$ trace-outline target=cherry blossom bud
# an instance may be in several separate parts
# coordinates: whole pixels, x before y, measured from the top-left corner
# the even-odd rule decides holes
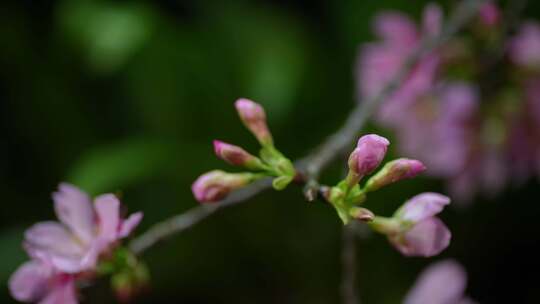
[[[232,191],[247,185],[256,179],[257,175],[250,173],[229,173],[219,170],[214,170],[200,176],[192,185],[192,191],[196,199],[202,203],[215,202],[224,198]]]
[[[241,98],[235,102],[235,106],[240,117],[245,126],[246,126],[263,146],[269,145],[273,145],[273,140],[270,132],[267,125],[265,112],[262,106],[248,99]]]
[[[451,237],[451,233],[443,222],[438,218],[435,215],[441,212],[444,207],[450,203],[450,198],[436,193],[422,193],[410,199],[399,209],[396,212],[392,218],[375,217],[370,226],[375,230],[386,235],[393,246],[405,256],[417,256],[430,257],[438,254],[448,247]]]
[[[213,144],[215,153],[219,158],[233,165],[246,167],[246,168],[254,170],[260,170],[264,169],[264,166],[260,160],[243,149],[243,148],[233,145],[218,140],[214,140]]]
[[[370,134],[361,137],[358,142],[357,146],[350,156],[348,162],[350,172],[353,176],[350,184],[356,184],[364,176],[374,171],[380,164],[386,154],[389,141],[385,138],[374,134]]]
[[[365,208],[356,207],[352,207],[349,212],[352,218],[353,218],[357,220],[365,222],[369,222],[373,220],[375,216],[372,211],[369,210]]]
[[[379,189],[385,186],[396,182],[405,179],[409,179],[414,177],[423,172],[426,168],[420,161],[411,159],[402,158],[389,162],[378,172],[372,177],[368,181],[365,186],[366,191],[374,191]]]

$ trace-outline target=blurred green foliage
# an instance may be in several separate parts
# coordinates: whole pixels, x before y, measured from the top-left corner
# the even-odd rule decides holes
[[[278,148],[293,158],[302,156],[340,125],[355,102],[353,68],[359,43],[372,39],[369,20],[379,10],[394,8],[418,17],[426,1],[385,0],[381,1],[249,1],[245,0],[155,1],[96,1],[84,0],[38,1],[26,0],[0,3],[0,18],[4,24],[0,29],[0,109],[3,143],[0,153],[0,194],[0,279],[3,283],[25,258],[20,245],[23,229],[34,222],[54,218],[50,194],[61,180],[71,181],[93,194],[121,191],[130,211],[143,210],[146,216],[138,232],[162,219],[196,205],[189,186],[199,173],[215,168],[235,170],[213,158],[211,139],[218,138],[254,150],[257,145],[238,120],[232,105],[236,97],[249,97],[265,105]],[[339,303],[341,222],[326,204],[305,204],[298,188],[292,187],[283,192],[267,192],[246,203],[220,213],[147,253],[143,258],[148,263],[152,279],[152,291],[140,299],[140,303]],[[470,272],[469,294],[483,303],[538,303],[537,283],[523,279],[536,274],[538,268],[538,184],[532,182],[488,203],[480,200],[469,208],[451,209],[443,215],[454,234],[453,244],[443,257],[452,256],[463,262]],[[435,259],[406,259],[393,250],[383,237],[375,236],[358,242],[359,286],[364,303],[398,303],[422,268]],[[369,207],[382,214],[389,214],[407,198],[419,192],[442,190],[438,181],[422,180],[404,182],[370,198]],[[108,284],[100,282],[83,292],[87,303],[114,303]],[[328,169],[322,180],[333,184],[340,175],[342,163]],[[1,303],[12,303],[5,287],[0,294]],[[538,3],[533,3],[527,14],[538,14]]]

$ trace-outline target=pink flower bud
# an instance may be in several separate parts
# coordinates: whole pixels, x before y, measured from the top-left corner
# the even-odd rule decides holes
[[[213,140],[215,154],[221,159],[233,165],[246,167],[250,169],[257,170],[263,169],[263,165],[260,160],[243,149],[243,148],[233,145],[217,140]]]
[[[372,172],[378,167],[386,154],[389,141],[385,138],[374,134],[370,134],[361,137],[359,140],[355,149],[351,154],[348,163],[350,172],[351,171],[357,175],[358,179]]]
[[[244,124],[252,133],[262,145],[271,145],[273,142],[272,137],[267,125],[266,120],[266,115],[264,110],[262,106],[248,99],[241,98],[236,101],[235,104],[236,109],[241,119]]]
[[[366,191],[374,191],[379,189],[385,186],[396,182],[405,179],[409,179],[414,177],[423,172],[426,168],[420,161],[411,159],[401,158],[387,163],[381,170],[368,180],[365,187]]]
[[[214,170],[200,176],[192,185],[192,191],[196,199],[201,203],[216,202],[224,198],[232,191],[247,185],[255,179],[255,175],[250,173],[229,173],[219,170]]]

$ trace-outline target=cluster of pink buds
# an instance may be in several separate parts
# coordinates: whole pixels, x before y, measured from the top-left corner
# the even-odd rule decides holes
[[[266,177],[274,177],[273,186],[277,191],[283,189],[295,178],[296,172],[291,161],[275,148],[272,136],[267,125],[265,112],[262,106],[248,99],[238,99],[235,104],[236,109],[243,123],[256,138],[261,146],[259,158],[251,154],[241,147],[223,142],[218,140],[214,140],[214,150],[217,157],[232,165],[242,167],[250,172],[230,173],[219,170],[213,170],[202,175],[192,184],[192,191],[195,197],[198,201],[203,203],[210,202],[216,202],[224,198],[232,191],[243,187],[259,179]]]
[[[118,252],[128,251],[120,246],[120,241],[131,233],[142,219],[143,214],[139,212],[131,215],[124,220],[120,215],[121,203],[114,194],[104,194],[97,197],[93,202],[88,195],[72,185],[66,184],[61,184],[58,191],[53,194],[54,205],[56,214],[60,222],[48,221],[35,224],[26,231],[23,245],[31,260],[22,265],[10,278],[9,285],[12,296],[16,299],[23,302],[34,302],[46,304],[65,304],[78,303],[76,286],[76,282],[89,280],[102,273],[113,274],[113,280],[117,274],[126,272],[125,267],[119,270],[117,260]],[[102,266],[107,264],[116,266],[114,273],[101,270]],[[132,266],[136,264],[136,268],[142,269],[142,264],[131,262]],[[139,283],[143,280],[132,280],[132,283]]]
[[[362,178],[374,172],[380,165],[385,156],[389,142],[386,138],[371,134],[360,138],[356,147],[349,157],[349,171],[346,178],[335,186],[325,191],[325,197],[333,205],[344,224],[353,219],[368,222],[371,228],[378,232],[385,234],[393,245],[403,254],[407,256],[432,256],[438,254],[449,245],[450,233],[446,227],[435,215],[440,212],[451,201],[445,196],[434,193],[425,193],[417,195],[405,203],[391,218],[387,218],[374,215],[370,210],[359,206],[366,201],[368,193],[375,191],[398,181],[415,177],[425,170],[425,166],[418,160],[402,158],[390,161],[368,179],[362,187],[360,183]]]

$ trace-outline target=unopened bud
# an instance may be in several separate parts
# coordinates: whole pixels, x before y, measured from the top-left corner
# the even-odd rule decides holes
[[[215,154],[221,159],[233,165],[246,167],[246,168],[254,170],[260,170],[264,169],[264,166],[260,160],[256,157],[246,151],[242,148],[238,146],[232,145],[218,140],[214,140],[213,142]]]
[[[273,143],[272,137],[267,125],[265,112],[262,106],[250,100],[242,98],[237,100],[235,104],[236,109],[241,119],[244,124],[252,133],[263,146],[268,145],[272,145]]]
[[[232,191],[245,186],[255,180],[257,175],[250,173],[229,173],[219,170],[214,170],[200,176],[192,185],[192,191],[195,197],[198,201],[203,203],[210,202],[215,202],[224,198]]]
[[[357,207],[352,207],[349,212],[352,218],[353,218],[360,221],[367,222],[371,222],[374,218],[375,216],[372,211],[369,210],[365,208]]]
[[[358,141],[357,146],[351,154],[348,161],[349,171],[349,183],[351,186],[359,182],[362,177],[371,173],[378,167],[386,154],[389,141],[385,138],[374,134],[370,134],[361,137]]]
[[[420,161],[411,159],[401,158],[387,163],[383,168],[372,177],[368,181],[365,186],[366,191],[374,191],[379,189],[385,186],[396,182],[405,179],[413,178],[426,169],[426,168]]]

